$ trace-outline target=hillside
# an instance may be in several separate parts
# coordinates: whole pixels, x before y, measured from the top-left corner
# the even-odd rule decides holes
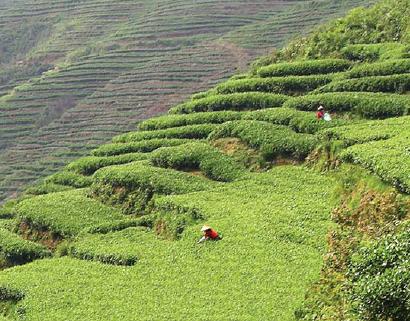
[[[283,48],[256,60],[247,72],[232,77],[173,105],[166,115],[144,119],[128,117],[135,130],[121,133],[27,190],[17,199],[7,202],[0,213],[0,320],[225,320],[229,321],[292,320],[410,321],[409,225],[410,209],[410,39],[410,0],[382,0],[372,7],[355,9],[343,18],[328,22],[304,37],[298,37]],[[197,244],[203,224],[213,226],[223,236],[221,241]],[[271,28],[272,19],[241,29],[259,31]],[[332,120],[317,119],[316,112],[322,104]],[[239,42],[237,33],[233,31],[225,36]]]
[[[356,0],[341,1],[331,0],[309,1],[288,0],[230,1],[206,1],[201,3],[183,0],[175,1],[164,0],[148,1],[66,0],[41,1],[19,0],[2,2],[0,9],[0,110],[0,202],[13,195],[27,185],[54,172],[70,161],[84,155],[100,144],[109,141],[114,135],[131,130],[134,122],[166,111],[195,92],[207,89],[240,70],[244,70],[250,61],[274,47],[281,47],[286,40],[302,32],[306,32],[321,22],[343,14],[348,9],[372,1]]]

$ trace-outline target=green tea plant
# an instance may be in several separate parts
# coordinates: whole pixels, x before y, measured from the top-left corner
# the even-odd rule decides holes
[[[3,265],[17,265],[22,264],[33,261],[33,260],[50,256],[50,252],[40,245],[33,242],[28,241],[24,240],[17,235],[13,233],[2,228],[0,228],[0,268]]]
[[[341,153],[341,158],[346,161],[358,164],[370,170],[380,177],[383,180],[389,183],[406,193],[410,193],[410,177],[407,169],[410,167],[410,159],[409,155],[410,151],[410,139],[409,135],[404,134],[385,140],[352,146]]]
[[[66,168],[67,171],[75,172],[79,174],[86,175],[91,175],[97,170],[101,168],[113,165],[117,165],[129,163],[134,161],[145,160],[150,157],[150,153],[131,153],[119,155],[103,157],[91,156],[81,158],[69,164]]]
[[[338,92],[336,93],[328,93],[313,95],[307,95],[290,99],[284,105],[284,107],[297,109],[307,111],[315,111],[321,105],[325,106],[326,110],[333,112],[351,112],[359,115],[365,118],[383,118],[407,115],[410,107],[410,98],[405,95],[374,93],[364,93],[360,92],[356,93],[344,92]]]
[[[394,59],[409,58],[408,46],[405,44],[394,42],[386,43],[364,44],[357,44],[349,45],[341,49],[341,53],[343,57],[350,60],[361,61],[372,61],[390,59]]]
[[[29,224],[32,228],[41,230],[45,228],[64,237],[69,237],[77,234],[85,229],[105,223],[117,221],[124,219],[124,217],[119,210],[105,205],[94,199],[87,197],[86,190],[75,190],[38,196],[23,201],[18,204],[16,208],[17,216],[18,220]]]
[[[350,274],[352,281],[351,299],[353,300],[360,316],[368,320],[401,320],[406,321],[410,320],[410,311],[409,307],[410,297],[408,286],[410,279],[408,258],[410,254],[410,231],[407,223],[402,232],[395,235],[388,235],[379,240],[363,246],[353,257],[350,267]]]
[[[218,127],[218,124],[201,124],[199,125],[192,125],[173,128],[169,128],[155,131],[144,131],[132,132],[121,135],[113,138],[113,143],[123,143],[136,142],[144,140],[159,139],[202,139],[206,138],[210,133]]]
[[[223,83],[217,86],[216,89],[219,94],[228,94],[246,92],[266,92],[282,94],[295,94],[312,91],[317,88],[325,85],[331,82],[334,76],[332,75],[316,75],[312,76],[293,76],[285,77],[263,78],[254,78],[239,80],[231,80]]]
[[[356,66],[350,70],[347,74],[347,78],[358,78],[372,76],[384,76],[389,75],[409,73],[410,71],[410,59],[397,59],[393,60],[389,60],[381,62],[373,63],[361,64]]]
[[[215,148],[205,143],[199,143],[195,142],[173,147],[169,147],[161,148],[152,153],[151,163],[155,166],[166,168],[180,169],[184,170],[197,169],[201,170],[207,177],[214,180],[227,182],[232,181],[242,176],[244,169],[237,165],[232,158],[223,154]]]
[[[90,186],[92,184],[92,180],[88,177],[78,174],[71,172],[66,171],[62,171],[46,178],[45,181],[46,184],[52,183],[54,184],[66,186],[70,186],[76,188],[82,188]]]
[[[345,71],[350,68],[351,62],[341,59],[324,59],[320,60],[313,60],[299,61],[287,63],[280,63],[267,66],[261,68],[257,70],[257,75],[263,78],[269,77],[294,76],[310,75],[319,74],[324,74],[340,72]]]
[[[305,134],[298,134],[287,127],[260,121],[234,121],[225,123],[217,130],[210,135],[210,139],[215,139],[227,137],[237,137],[253,148],[260,149],[265,159],[269,160],[279,156],[286,157],[294,157],[298,159],[302,159],[308,155],[313,150],[317,143],[316,139],[313,135]]]
[[[236,93],[224,95],[217,95],[191,101],[185,103],[169,109],[171,114],[186,114],[198,112],[208,112],[226,110],[234,110],[238,111],[269,108],[281,106],[289,97],[284,95],[256,92],[249,93]]]
[[[169,139],[166,138],[162,139],[153,139],[135,142],[127,143],[116,143],[103,145],[96,149],[92,151],[92,155],[101,157],[106,156],[112,156],[133,153],[139,152],[144,153],[152,152],[152,151],[161,147],[171,146],[175,146],[189,142],[189,140],[185,139]]]
[[[362,77],[362,78],[342,80],[336,81],[326,85],[320,88],[315,91],[316,93],[329,92],[383,92],[400,93],[404,93],[410,90],[410,74],[399,74],[401,75],[378,76]]]
[[[236,111],[216,111],[214,112],[199,112],[191,114],[173,115],[169,115],[161,116],[149,119],[138,124],[138,129],[144,131],[157,130],[191,125],[206,124],[218,124],[233,120],[237,120],[241,119],[241,113]]]

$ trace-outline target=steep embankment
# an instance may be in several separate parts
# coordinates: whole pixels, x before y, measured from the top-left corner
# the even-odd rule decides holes
[[[1,62],[0,84],[0,201],[20,190],[27,184],[50,174],[74,158],[84,155],[96,146],[107,141],[114,135],[131,129],[133,122],[164,112],[170,107],[197,91],[209,88],[245,66],[254,58],[302,31],[306,32],[321,21],[340,15],[353,6],[372,2],[362,0],[336,1],[332,0],[316,1],[208,1],[201,3],[189,1],[96,1],[34,1],[22,0],[3,4],[0,8],[1,37],[0,42]]]
[[[0,310],[6,319],[49,320],[197,320],[210,319],[233,320],[409,320],[409,236],[410,194],[409,40],[408,1],[384,0],[371,9],[356,9],[345,18],[327,24],[306,38],[296,40],[280,51],[256,61],[249,73],[234,77],[173,107],[167,115],[146,120],[138,124],[138,130],[115,136],[111,143],[99,146],[89,156],[78,159],[26,192],[18,201],[8,203],[0,212],[0,265],[6,269],[0,273]],[[209,224],[222,233],[222,241],[196,244],[202,224]],[[332,121],[317,120],[314,112],[321,103],[331,115]]]

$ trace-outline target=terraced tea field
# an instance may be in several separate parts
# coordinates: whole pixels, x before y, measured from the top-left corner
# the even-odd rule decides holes
[[[0,202],[21,190],[24,186],[52,173],[74,158],[84,155],[97,145],[107,141],[114,135],[131,129],[135,122],[166,111],[172,106],[184,100],[191,94],[209,88],[238,71],[244,71],[251,60],[275,46],[280,47],[288,39],[301,32],[306,32],[322,21],[341,15],[349,8],[372,2],[361,0],[337,1],[333,0],[313,1],[208,1],[201,3],[185,1],[140,1],[122,0],[114,2],[103,0],[73,1],[69,0],[41,1],[20,0],[1,3],[0,12],[1,43],[0,104]]]
[[[410,143],[410,47],[409,0],[383,0],[370,9],[355,9],[344,18],[328,23],[306,37],[294,40],[281,50],[257,61],[248,72],[226,79],[232,64],[221,74],[222,59],[229,57],[242,65],[232,44],[210,30],[215,28],[237,40],[226,19],[240,30],[254,30],[240,21],[249,21],[234,4],[224,7],[233,16],[218,16],[209,28],[201,14],[186,18],[197,7],[181,2],[161,2],[151,7],[153,13],[139,16],[147,22],[132,29],[130,17],[109,38],[122,40],[112,51],[91,51],[1,98],[5,109],[21,111],[17,101],[27,102],[27,117],[37,114],[28,101],[45,101],[49,86],[62,105],[72,104],[58,118],[43,126],[27,140],[40,160],[44,149],[51,154],[42,164],[48,173],[67,159],[86,154],[24,191],[19,198],[7,202],[0,209],[0,319],[10,320],[226,320],[237,321],[284,320],[352,320],[409,321],[409,293]],[[171,25],[180,26],[169,14],[159,15],[170,10],[181,15],[181,21],[200,21],[195,38],[184,28],[172,31]],[[263,20],[254,22],[259,32],[271,23],[262,1],[248,8]],[[219,241],[198,242],[203,224],[212,226],[221,234]],[[20,166],[15,152],[13,166],[34,180],[38,164],[32,162],[30,169]],[[74,76],[91,70],[104,85],[90,89],[86,76]],[[197,8],[223,10],[221,2],[200,2]],[[132,39],[151,46],[152,52],[140,52]],[[128,61],[130,52],[145,59],[142,65]],[[200,91],[182,101],[182,88]],[[9,149],[29,156],[22,142]],[[282,3],[299,13],[301,3]],[[240,50],[250,57],[254,41]],[[72,135],[70,148],[66,147],[64,130]],[[68,89],[79,95],[61,101]],[[65,2],[55,2],[56,10],[61,10]],[[9,176],[17,185],[21,176]],[[87,153],[88,149],[104,140],[108,140]],[[145,110],[146,100],[154,107]],[[319,113],[321,104],[328,115]],[[100,73],[102,65],[111,71]],[[150,31],[156,25],[155,38]]]

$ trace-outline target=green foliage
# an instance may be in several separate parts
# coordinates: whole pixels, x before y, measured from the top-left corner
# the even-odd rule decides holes
[[[149,190],[155,193],[164,194],[179,194],[192,192],[211,188],[217,186],[212,181],[208,181],[200,177],[195,176],[177,171],[150,166],[145,163],[139,162],[129,163],[131,164],[113,166],[100,169],[94,174],[94,178],[97,183],[108,185],[114,187],[122,187],[128,190],[135,190],[140,189],[145,190]],[[98,185],[96,185],[93,191],[98,193]]]
[[[113,138],[113,143],[121,143],[136,142],[144,140],[161,139],[200,139],[207,138],[210,133],[218,127],[218,124],[202,124],[198,125],[192,125],[174,128],[169,128],[161,130],[153,131],[146,131],[132,132],[121,135]]]
[[[360,61],[375,61],[379,59],[383,60],[388,59],[393,59],[410,58],[409,51],[409,46],[407,45],[395,42],[390,43],[364,44],[349,45],[341,49],[341,53],[346,59]]]
[[[353,257],[350,270],[350,274],[352,279],[352,299],[356,304],[357,309],[362,318],[368,320],[383,320],[406,321],[410,320],[410,291],[408,287],[410,278],[408,258],[410,254],[410,231],[408,227],[404,231],[395,235],[390,235],[361,248]]]
[[[140,256],[143,255],[147,248],[155,244],[155,236],[151,233],[149,229],[141,227],[130,228],[117,232],[112,232],[105,234],[89,235],[82,237],[70,246],[68,251],[69,255],[80,259],[97,261],[108,264],[130,266],[136,264]]]
[[[294,76],[310,75],[319,74],[324,74],[340,72],[344,71],[350,68],[351,64],[350,62],[345,60],[339,59],[325,59],[321,60],[315,60],[299,61],[287,63],[279,63],[263,67],[262,67],[256,72],[259,76],[264,78],[269,77]]]
[[[143,227],[152,228],[154,223],[154,219],[152,215],[146,215],[136,218],[128,218],[121,220],[112,222],[104,223],[90,228],[85,232],[93,234],[106,234],[110,232],[120,231],[132,227]]]
[[[186,102],[173,108],[169,112],[172,114],[185,114],[199,112],[208,112],[226,110],[238,110],[236,111],[268,108],[281,106],[289,97],[284,95],[254,92],[252,93],[234,93],[226,95],[217,95]]]
[[[210,139],[215,139],[229,137],[237,137],[253,148],[260,149],[265,159],[269,160],[279,156],[286,157],[294,157],[300,159],[305,157],[313,150],[317,143],[316,137],[308,134],[298,134],[287,127],[260,121],[236,121],[228,122],[224,124],[210,136]]]
[[[45,182],[40,184],[30,187],[25,190],[25,194],[30,195],[41,195],[58,192],[61,192],[73,189],[75,187],[64,185],[57,184],[50,182]]]
[[[396,118],[392,118],[384,120],[376,120],[358,123],[350,125],[327,129],[326,129],[319,134],[324,138],[330,140],[341,140],[346,147],[354,144],[388,139],[410,131],[410,119],[409,115],[404,117]]]
[[[22,239],[17,235],[4,229],[0,228],[0,268],[2,263],[8,265],[15,265],[27,263],[39,258],[43,258],[50,255],[49,251],[48,251],[42,246],[38,244],[28,241]]]
[[[117,257],[137,256],[138,260],[134,267],[115,266],[65,257],[39,261],[0,274],[0,284],[11,289],[18,289],[27,295],[17,307],[25,307],[28,319],[53,320],[57,317],[62,320],[106,320],[113,319],[132,320],[137,316],[140,321],[175,319],[197,320],[206,315],[209,319],[223,320],[260,321],[267,317],[272,320],[293,320],[293,310],[302,303],[306,287],[318,277],[326,244],[325,235],[329,225],[329,213],[332,207],[327,201],[333,182],[325,176],[297,167],[281,166],[267,173],[251,175],[250,179],[226,184],[220,189],[186,195],[161,197],[159,206],[172,203],[172,207],[195,208],[205,215],[202,221],[186,227],[178,241],[162,240],[147,232],[137,236],[132,229],[95,238],[79,237],[78,241],[85,253],[100,254],[108,253]],[[199,245],[195,244],[201,235],[200,228],[205,222],[224,234],[222,241]],[[255,298],[264,303],[255,306]],[[186,302],[194,303],[186,310]],[[169,304],[173,309],[163,309]]]
[[[81,158],[69,164],[66,168],[67,171],[72,171],[84,175],[91,175],[97,170],[101,168],[113,165],[117,165],[129,163],[134,161],[145,160],[150,157],[150,153],[131,153],[115,156],[102,157],[92,156]]]
[[[14,217],[15,213],[14,209],[17,202],[16,200],[10,200],[2,205],[0,208],[0,219],[9,219],[13,217]]]
[[[174,146],[181,145],[190,141],[186,139],[154,139],[141,141],[137,142],[127,143],[119,143],[109,144],[103,145],[96,149],[91,152],[95,156],[112,156],[133,153],[137,152],[146,153],[150,152],[161,147]]]
[[[410,159],[409,155],[410,151],[410,139],[409,135],[404,134],[387,140],[385,140],[352,146],[341,153],[341,158],[346,161],[358,164],[370,170],[377,175],[383,180],[393,185],[403,192],[410,193],[410,178],[408,170],[410,167]]]
[[[396,60],[389,60],[381,62],[368,64],[361,64],[356,66],[346,74],[350,78],[358,78],[370,76],[384,76],[388,75],[401,74],[410,72],[410,59],[400,59]]]
[[[218,124],[223,123],[227,121],[234,120],[239,120],[242,114],[240,112],[232,111],[219,111],[217,112],[200,112],[191,114],[175,115],[168,115],[157,117],[152,118],[142,122],[138,125],[138,129],[144,131],[164,129],[168,128],[209,123],[214,124]]]
[[[244,92],[268,92],[282,94],[296,94],[310,91],[327,84],[331,82],[334,76],[332,75],[314,75],[312,76],[293,76],[285,77],[263,78],[254,78],[239,80],[231,80],[223,83],[217,86],[216,89],[219,94],[230,94]]]
[[[379,2],[370,9],[362,8],[358,8],[351,11],[348,15],[341,19],[334,20],[317,29],[314,33],[305,38],[295,40],[284,49],[282,55],[285,57],[294,57],[319,58],[333,56],[339,56],[341,49],[351,44],[374,44],[386,42],[408,41],[409,21],[406,17],[410,15],[409,10],[408,0],[385,0]]]
[[[365,77],[354,79],[341,80],[333,82],[322,87],[316,90],[317,93],[324,92],[384,92],[401,93],[405,93],[410,90],[410,74],[401,74],[399,75],[379,76]]]
[[[232,181],[240,177],[244,169],[239,167],[232,158],[223,154],[215,148],[205,143],[200,143],[195,142],[173,147],[161,148],[154,152],[151,159],[152,165],[166,168],[170,168],[182,170],[186,170],[199,169],[209,178],[214,180],[227,182]]]
[[[61,185],[66,186],[70,186],[76,188],[82,188],[90,186],[92,183],[92,179],[88,177],[78,174],[71,172],[65,171],[63,171],[52,175],[45,179],[45,183],[48,184],[52,183],[53,184]]]
[[[34,197],[23,201],[16,206],[17,216],[20,221],[28,222],[33,229],[41,229],[45,228],[54,233],[57,233],[62,236],[70,236],[75,235],[86,229],[99,225],[124,219],[120,211],[102,204],[98,201],[86,196],[86,190],[75,190],[71,191],[56,193]]]
[[[365,118],[383,118],[407,115],[410,107],[410,99],[408,96],[393,94],[371,93],[352,93],[348,92],[344,93],[336,92],[338,93],[328,93],[296,97],[289,100],[284,104],[284,107],[292,108],[307,111],[316,111],[319,106],[323,105],[325,109],[331,112],[345,112],[349,111]]]
[[[306,133],[313,134],[323,129],[345,125],[351,122],[349,121],[335,118],[330,122],[323,121],[317,119],[315,114],[311,112],[300,111],[292,108],[276,108],[272,109],[268,109],[250,112],[243,115],[242,120],[254,120],[263,121],[278,125],[282,125],[290,127],[293,130],[300,133]]]

